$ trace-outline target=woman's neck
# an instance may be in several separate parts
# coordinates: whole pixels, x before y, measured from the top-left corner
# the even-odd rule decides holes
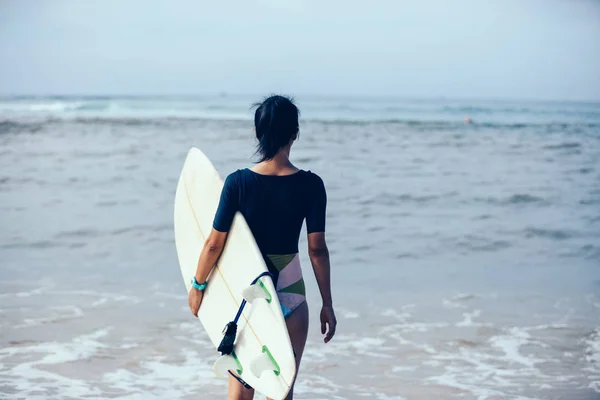
[[[280,174],[284,175],[298,171],[298,169],[293,165],[289,159],[290,150],[289,147],[280,150],[272,159],[264,161],[256,165],[253,169],[256,172],[267,174],[279,175]]]

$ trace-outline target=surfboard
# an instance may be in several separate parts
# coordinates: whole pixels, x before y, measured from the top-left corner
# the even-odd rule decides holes
[[[223,253],[208,278],[208,285],[197,317],[217,350],[221,342],[224,328],[236,315],[244,299],[251,300],[244,308],[238,322],[238,328],[233,354],[219,358],[220,354],[215,351],[215,374],[223,376],[230,371],[262,394],[273,399],[284,399],[289,391],[296,372],[295,358],[279,301],[271,277],[263,276],[255,284],[250,285],[257,277],[268,271],[261,253],[243,216],[237,212],[227,238]],[[187,292],[191,289],[191,280],[195,273],[200,252],[212,228],[212,224],[220,198],[223,182],[210,160],[197,148],[190,148],[177,184],[174,206],[174,221],[175,241],[181,272]]]

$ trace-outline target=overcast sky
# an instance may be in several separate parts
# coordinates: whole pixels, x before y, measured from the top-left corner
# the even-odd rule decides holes
[[[8,1],[0,0],[0,94],[149,94],[260,93],[280,91],[294,94],[394,96],[559,99],[600,100],[600,1],[594,0],[387,0],[353,1],[325,0],[111,1]]]

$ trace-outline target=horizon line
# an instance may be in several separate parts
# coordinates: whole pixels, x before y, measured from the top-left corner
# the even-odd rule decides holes
[[[428,96],[420,95],[360,94],[340,94],[292,93],[284,91],[272,91],[267,94],[232,92],[221,91],[223,92],[185,93],[148,93],[140,94],[128,93],[129,94],[104,93],[0,93],[0,99],[19,98],[40,98],[44,99],[57,98],[136,98],[140,99],[163,98],[176,98],[189,99],[207,97],[220,97],[224,98],[231,97],[266,97],[273,94],[287,95],[296,99],[300,97],[328,99],[399,100],[414,100],[421,101],[444,100],[483,101],[516,102],[520,101],[527,102],[552,103],[600,103],[600,98],[593,99],[571,98],[539,98],[525,97],[519,98],[515,97],[481,96],[443,95]]]

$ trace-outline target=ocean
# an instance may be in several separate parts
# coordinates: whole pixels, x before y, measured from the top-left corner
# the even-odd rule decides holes
[[[339,323],[333,342],[324,345],[319,329],[320,298],[306,252],[304,234],[300,246],[311,314],[309,339],[296,388],[296,399],[600,399],[600,103],[297,96],[301,117],[300,137],[292,149],[292,162],[323,177],[328,193],[327,238],[331,254],[333,297]],[[254,143],[251,105],[261,97],[224,95],[192,97],[18,96],[0,98],[0,399],[224,399],[227,383],[213,376],[211,367],[218,354],[190,313],[174,247],[172,214],[176,182],[188,148],[198,146],[209,156],[223,176],[253,163]]]

